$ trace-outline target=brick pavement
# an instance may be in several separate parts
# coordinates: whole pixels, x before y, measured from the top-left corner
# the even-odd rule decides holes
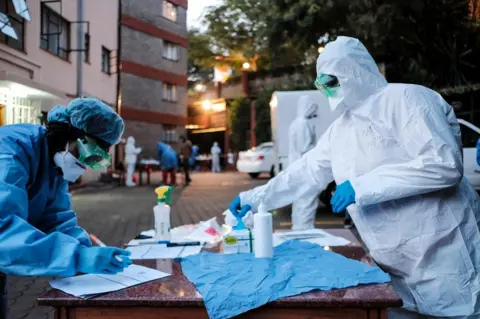
[[[108,245],[120,246],[137,235],[141,231],[153,228],[153,214],[152,209],[155,203],[154,185],[129,189],[123,187],[113,188],[108,187],[100,189],[89,188],[78,191],[73,195],[73,206],[79,218],[79,224],[89,232],[100,238]],[[268,180],[251,180],[247,175],[232,173],[213,174],[209,173],[196,173],[192,175],[193,182],[189,188],[177,188],[173,196],[174,203],[171,218],[173,227],[180,225],[194,223],[217,216],[219,222],[223,222],[222,212],[228,207],[230,202],[239,192],[264,183]],[[52,309],[36,306],[36,297],[48,289],[48,281],[52,278],[24,277],[10,277],[8,285],[9,293],[9,319],[22,319],[53,318]],[[341,219],[328,214],[316,218],[324,225],[341,225]],[[290,227],[288,211],[284,211],[275,217],[277,226]],[[153,184],[160,180],[158,175],[153,175],[152,180]]]

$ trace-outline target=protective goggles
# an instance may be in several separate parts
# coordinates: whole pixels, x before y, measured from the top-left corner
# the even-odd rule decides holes
[[[315,87],[319,90],[327,97],[335,97],[337,92],[340,87],[340,84],[337,78],[334,76],[329,75],[325,74],[321,74],[315,81],[314,83]]]
[[[103,148],[99,146],[95,140],[85,135],[84,137],[77,139],[77,147],[79,154],[79,161],[94,170],[102,169],[110,166],[111,162],[111,157],[109,153]]]

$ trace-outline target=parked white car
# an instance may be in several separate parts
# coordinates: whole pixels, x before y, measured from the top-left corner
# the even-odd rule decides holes
[[[274,150],[274,146],[273,142],[268,142],[243,152],[239,152],[238,159],[236,165],[238,171],[243,173],[247,173],[253,178],[258,178],[261,173],[269,173],[272,178],[275,174],[275,168],[276,158]]]

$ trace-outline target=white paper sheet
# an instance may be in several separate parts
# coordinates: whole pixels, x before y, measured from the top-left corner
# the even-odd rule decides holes
[[[308,242],[322,246],[344,246],[350,243],[350,241],[342,237],[334,236],[321,229],[313,229],[311,230],[299,231],[283,232],[275,233],[273,237],[274,246],[277,246],[288,240],[293,239],[299,240],[303,241]]]
[[[54,288],[78,297],[87,298],[93,295],[116,291],[143,283],[169,276],[169,274],[145,267],[137,265],[131,265],[122,272],[115,275],[107,275],[89,274],[50,281],[50,285]]]
[[[203,245],[191,246],[168,247],[165,245],[157,244],[155,245],[141,245],[128,247],[127,250],[131,252],[130,258],[134,260],[151,259],[171,259],[190,256],[200,253]]]

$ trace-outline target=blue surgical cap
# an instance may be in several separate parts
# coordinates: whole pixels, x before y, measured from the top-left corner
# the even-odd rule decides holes
[[[107,105],[99,100],[94,98],[78,98],[71,101],[67,107],[61,106],[57,106],[48,113],[48,122],[69,122],[73,126],[84,131],[86,133],[102,140],[112,145],[116,144],[119,142],[124,130],[124,123],[121,117]]]

